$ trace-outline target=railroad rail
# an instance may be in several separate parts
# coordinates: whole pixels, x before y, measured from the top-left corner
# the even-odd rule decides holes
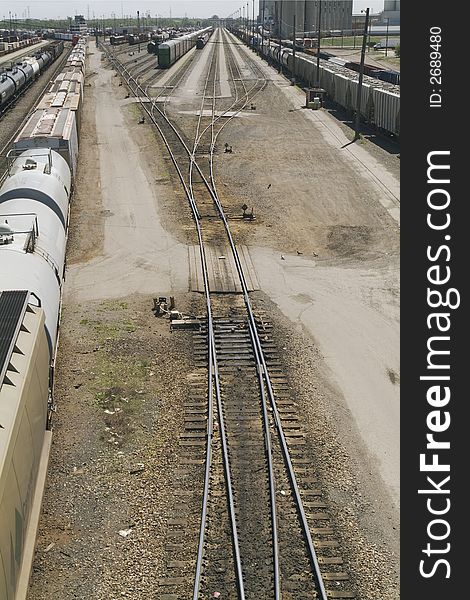
[[[218,115],[216,93],[219,53],[217,44],[211,45],[200,108],[192,144],[188,142],[172,121],[167,110],[170,96],[184,78],[185,70],[160,107],[157,97],[151,98],[132,72],[102,46],[112,65],[121,76],[159,132],[174,165],[187,199],[195,225],[202,271],[206,317],[203,329],[198,335],[199,350],[207,369],[206,391],[207,405],[205,435],[204,480],[192,599],[197,600],[208,595],[220,574],[221,564],[233,566],[233,578],[225,584],[235,586],[237,600],[253,597],[272,597],[279,600],[286,591],[286,597],[307,598],[354,598],[354,593],[342,588],[327,592],[311,533],[275,391],[276,384],[270,371],[272,363],[267,353],[266,322],[255,315],[242,262],[217,189],[214,162],[217,141],[221,132],[267,85],[266,79],[257,74],[253,85],[248,87],[237,65],[229,39],[220,28],[216,32],[230,56],[228,63],[235,100],[225,104]],[[242,308],[235,302],[228,315],[216,316],[214,309],[214,295],[210,288],[207,261],[207,246],[215,239],[220,240],[223,234],[230,247],[241,288]],[[209,525],[211,503],[217,505],[217,494],[211,499],[211,476],[216,480],[218,467],[223,468],[232,551],[231,557],[221,557],[213,543],[207,548],[206,538],[211,532]],[[239,393],[234,395],[234,376],[229,366],[241,361],[246,359],[248,378],[238,381]],[[255,459],[256,469],[265,473],[259,478],[265,489],[248,492]],[[288,493],[278,485],[280,481],[290,488],[288,498],[292,508],[278,510],[278,497]],[[253,560],[258,550],[270,564],[259,571]],[[339,587],[347,577],[341,572],[327,574]],[[248,526],[252,508],[256,513],[258,530],[251,532]],[[207,165],[202,164],[200,146],[209,146]],[[243,440],[256,449],[256,458],[242,447]],[[286,543],[287,536],[298,532],[300,538]],[[269,513],[269,537],[266,532],[265,512]],[[215,450],[220,444],[221,458],[215,458]],[[338,565],[342,562],[332,558],[326,564]],[[180,585],[179,578],[173,578],[169,585]],[[250,539],[251,533],[260,535],[260,541]],[[213,428],[216,416],[218,421],[217,436]],[[266,495],[269,507],[262,508]],[[312,502],[314,506],[324,507],[324,503]],[[217,125],[224,115],[225,120],[217,129]],[[215,557],[212,562],[208,557],[212,551]],[[210,101],[210,111],[203,108]],[[258,68],[251,62],[253,73]]]

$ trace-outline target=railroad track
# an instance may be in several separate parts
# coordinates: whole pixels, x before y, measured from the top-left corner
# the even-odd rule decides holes
[[[175,600],[192,596],[193,600],[210,597],[216,592],[229,599],[353,598],[326,507],[317,477],[308,473],[309,462],[305,452],[307,441],[301,427],[271,332],[272,327],[263,315],[254,311],[242,262],[217,190],[214,161],[218,137],[225,127],[263,90],[267,83],[252,62],[253,80],[250,85],[245,81],[228,37],[220,28],[214,34],[223,44],[213,44],[204,76],[204,87],[192,142],[172,122],[167,103],[177,87],[173,86],[162,104],[148,96],[131,71],[108,54],[111,61],[160,133],[175,167],[189,205],[197,234],[206,312],[201,329],[194,337],[195,369],[188,377],[193,394],[185,404],[185,430],[180,439],[182,468],[177,474],[175,513],[168,520],[167,570],[159,580],[159,598]],[[230,249],[242,293],[221,296],[210,287],[207,254],[210,248],[225,243]],[[234,99],[218,99],[218,78],[221,45],[229,57],[228,64]],[[188,482],[203,479],[202,492],[192,489]]]

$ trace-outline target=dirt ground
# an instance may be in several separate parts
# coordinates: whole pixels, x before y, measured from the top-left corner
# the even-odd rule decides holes
[[[163,570],[165,519],[172,502],[171,489],[178,467],[177,442],[182,426],[182,405],[188,392],[187,376],[192,367],[188,333],[169,333],[168,321],[155,318],[151,310],[154,296],[174,295],[180,310],[193,312],[200,299],[188,291],[187,245],[195,243],[194,227],[171,164],[150,125],[137,125],[139,114],[110,70],[103,67],[91,43],[81,137],[80,163],[72,211],[68,251],[68,265],[59,351],[53,448],[29,600],[155,598],[155,579]],[[328,113],[318,117],[300,109],[304,96],[265,66],[270,82],[256,101],[256,110],[232,121],[220,139],[216,168],[228,214],[240,214],[243,202],[254,208],[255,222],[234,221],[235,239],[248,245],[262,289],[253,295],[255,307],[266,310],[276,327],[276,337],[299,409],[316,451],[311,466],[321,478],[336,518],[347,564],[362,600],[397,600],[398,594],[398,430],[399,208],[397,169],[389,167],[390,155],[366,142],[357,149],[343,149],[347,134]],[[227,140],[233,146],[234,154],[224,154],[220,149]]]

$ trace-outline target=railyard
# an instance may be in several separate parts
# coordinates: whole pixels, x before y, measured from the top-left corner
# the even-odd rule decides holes
[[[55,390],[54,440],[29,597],[40,600],[56,598],[159,598],[220,597],[293,598],[398,598],[398,260],[399,201],[398,158],[370,141],[351,144],[350,129],[335,118],[335,110],[307,111],[303,93],[225,29],[219,28],[202,50],[193,49],[167,71],[156,69],[155,58],[128,46],[116,48],[89,41],[78,167],[71,216]],[[171,328],[169,319],[151,312],[157,298],[174,298],[177,311],[200,324],[196,331]],[[227,508],[226,489],[233,497],[233,514]],[[207,521],[201,526],[201,506],[207,506]],[[196,572],[202,576],[193,593]]]

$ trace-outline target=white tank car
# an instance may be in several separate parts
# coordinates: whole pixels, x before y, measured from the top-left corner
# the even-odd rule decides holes
[[[55,344],[60,301],[60,294],[64,270],[67,228],[71,187],[71,172],[66,160],[56,152],[48,149],[23,151],[17,158],[10,158],[9,175],[0,190],[0,281],[3,290],[30,290],[38,297],[45,312],[45,323],[51,352]]]

